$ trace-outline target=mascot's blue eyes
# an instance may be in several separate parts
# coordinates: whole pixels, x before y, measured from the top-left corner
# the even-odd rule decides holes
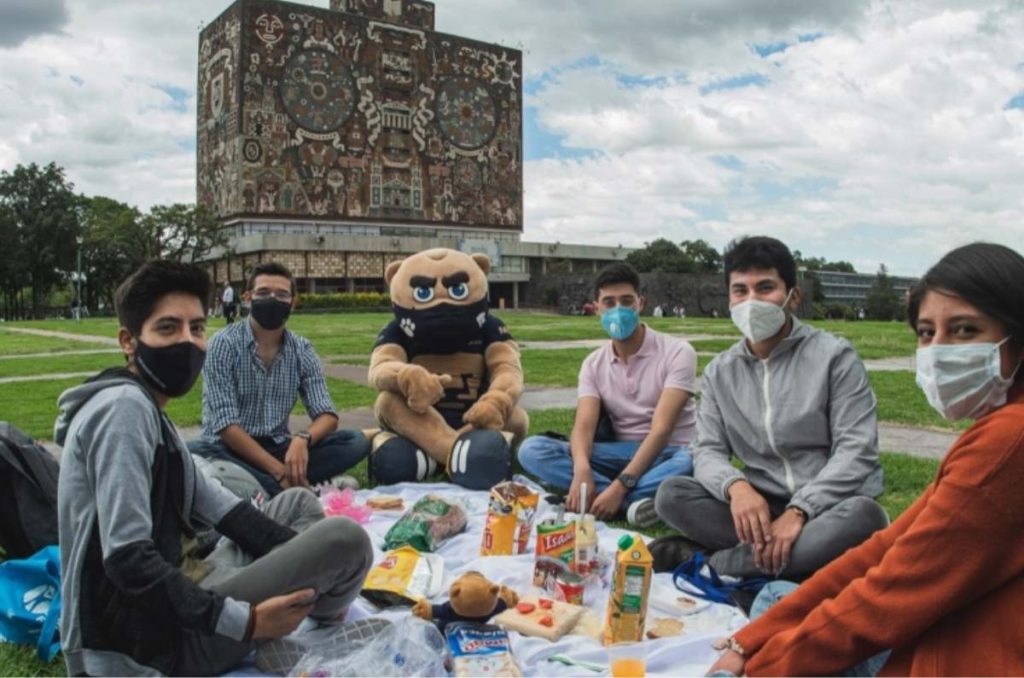
[[[458,283],[448,288],[448,292],[450,297],[455,300],[463,300],[469,295],[469,287],[464,283]]]
[[[416,287],[413,292],[413,295],[416,301],[423,303],[428,302],[434,298],[434,290],[430,287]]]

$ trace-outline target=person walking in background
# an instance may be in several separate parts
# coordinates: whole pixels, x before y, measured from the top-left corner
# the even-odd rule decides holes
[[[230,324],[234,321],[236,313],[235,294],[230,282],[226,282],[221,298],[223,313],[226,324]]]

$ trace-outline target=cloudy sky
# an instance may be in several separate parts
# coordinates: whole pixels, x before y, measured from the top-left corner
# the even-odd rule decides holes
[[[701,237],[720,247],[738,234],[773,234],[806,254],[847,259],[869,273],[884,261],[896,273],[919,274],[951,247],[977,238],[1023,247],[1024,236],[1024,4],[1020,0],[986,1],[745,0],[437,0],[437,29],[525,50],[525,239],[634,245],[659,237],[681,240]],[[145,208],[155,203],[194,200],[197,29],[228,6],[227,0],[0,0],[0,170],[20,163],[57,161],[81,191],[118,198]]]

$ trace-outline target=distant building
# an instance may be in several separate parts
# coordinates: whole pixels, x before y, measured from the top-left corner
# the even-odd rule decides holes
[[[349,291],[382,289],[386,264],[423,249],[440,246],[489,254],[493,260],[492,303],[516,307],[531,280],[549,271],[593,271],[606,262],[624,259],[627,248],[523,242],[522,53],[518,50],[434,31],[434,5],[424,0],[330,0],[330,10],[275,0],[237,0],[200,33],[197,99],[197,202],[211,208],[231,231],[230,250],[212,253],[209,268],[217,284],[243,281],[246,271],[260,261],[279,260],[295,271],[301,291]]]
[[[815,273],[821,285],[825,304],[844,304],[854,308],[861,308],[865,305],[868,293],[877,278],[877,274],[840,272],[834,271],[819,271]],[[918,282],[919,278],[888,276],[899,299],[903,300],[910,288]]]

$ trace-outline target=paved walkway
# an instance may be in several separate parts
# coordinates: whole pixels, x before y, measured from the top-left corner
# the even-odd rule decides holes
[[[0,384],[5,384],[19,382],[26,382],[56,380],[78,378],[85,379],[93,376],[98,372],[90,371],[88,372],[66,372],[37,375],[32,375],[13,377],[0,378]]]
[[[120,348],[110,348],[108,349],[94,349],[63,351],[55,351],[38,353],[7,355],[0,355],[0,361],[6,360],[23,359],[49,358],[56,357],[102,354],[121,354]]]
[[[119,346],[117,339],[113,337],[96,335],[81,334],[31,328],[13,327],[4,326],[4,330],[25,334],[51,338],[57,338],[87,343],[111,345],[112,346]]]

